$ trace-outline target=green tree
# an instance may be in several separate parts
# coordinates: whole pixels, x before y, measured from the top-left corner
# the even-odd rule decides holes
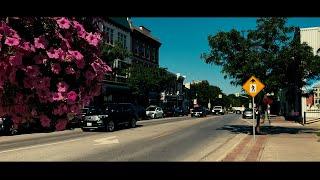
[[[294,96],[295,101],[301,97],[296,91],[306,84],[307,80],[314,78],[319,75],[319,57],[314,57],[310,48],[305,44],[300,44],[297,30],[293,27],[286,26],[286,18],[257,18],[257,28],[254,30],[243,31],[242,33],[234,29],[228,32],[220,32],[213,36],[209,35],[208,39],[211,52],[202,54],[201,57],[206,63],[222,66],[222,72],[226,74],[225,78],[230,77],[233,85],[241,85],[249,78],[254,75],[260,79],[266,86],[263,92],[258,94],[256,98],[256,103],[261,104],[264,94],[268,92],[273,92],[277,95],[279,89],[283,89],[288,87],[287,96]],[[294,104],[294,100],[289,100],[289,104]],[[295,103],[295,112],[299,106]]]
[[[142,104],[146,105],[146,101],[149,92],[155,92],[159,93],[171,87],[174,87],[176,82],[176,75],[168,72],[166,68],[152,67],[146,67],[140,64],[133,64],[127,71],[129,74],[128,83],[129,87],[132,89],[134,95],[140,97],[144,97]]]

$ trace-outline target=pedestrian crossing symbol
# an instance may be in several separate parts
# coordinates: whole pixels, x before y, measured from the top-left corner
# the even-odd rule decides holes
[[[253,76],[247,81],[247,82],[243,84],[243,88],[250,96],[255,97],[265,86],[264,84],[259,81],[260,80]]]

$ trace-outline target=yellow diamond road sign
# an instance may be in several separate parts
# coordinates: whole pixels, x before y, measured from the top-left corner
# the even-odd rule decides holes
[[[242,87],[243,87],[243,88],[250,96],[255,97],[265,86],[264,84],[259,81],[260,80],[253,76],[246,81],[246,83],[244,83]]]

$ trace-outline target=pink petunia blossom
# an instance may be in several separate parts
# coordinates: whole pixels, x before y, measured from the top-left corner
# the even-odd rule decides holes
[[[19,45],[20,40],[18,38],[12,37],[6,37],[5,44],[9,46],[15,46]]]
[[[22,65],[22,55],[20,53],[16,53],[14,56],[10,56],[9,59],[9,63],[13,66],[17,66]]]
[[[69,50],[68,52],[77,60],[81,60],[85,57],[78,51],[73,51]]]
[[[54,108],[52,112],[53,115],[59,116],[63,113],[61,113],[61,108],[59,107],[55,108]]]
[[[22,49],[28,52],[35,52],[35,47],[29,42],[24,42],[21,46]]]
[[[62,92],[56,92],[58,93],[53,93],[53,95],[52,99],[55,101],[59,101],[64,99],[64,98],[61,93]]]
[[[60,28],[65,29],[69,29],[70,27],[70,21],[67,19],[63,17],[57,20],[57,24],[58,24]]]
[[[97,46],[100,41],[100,37],[101,39],[100,35],[96,34],[89,33],[88,35],[87,33],[86,39],[89,44],[95,46]]]
[[[72,74],[75,74],[75,71],[72,67],[68,66],[65,70],[66,74],[70,74],[68,75]]]
[[[77,93],[73,91],[71,91],[67,93],[67,100],[70,102],[75,102],[77,98]]]
[[[85,31],[84,26],[83,28],[83,24],[82,26],[79,22],[75,21],[71,21],[73,22],[73,26],[78,32]]]
[[[50,127],[51,120],[45,115],[40,115],[40,121],[42,126],[46,128],[46,127]]]
[[[50,48],[49,52],[48,50],[47,53],[48,57],[54,59],[64,59],[65,57],[65,53],[61,48],[57,49]]]
[[[78,37],[85,39],[86,39],[86,38],[88,34],[85,30],[81,30],[83,31],[78,31]]]
[[[57,84],[57,88],[58,92],[66,92],[67,91],[69,86],[67,86],[69,85],[64,82],[60,82]]]
[[[53,65],[52,63],[51,69],[53,73],[58,74],[59,74],[61,70],[61,66],[59,64],[55,63]]]
[[[92,63],[91,64],[92,67],[96,73],[99,72],[103,71],[102,70],[102,66],[96,61]]]
[[[35,48],[40,49],[45,49],[46,47],[47,42],[46,41],[44,37],[45,36],[41,36],[37,38],[34,38],[34,44]]]
[[[68,120],[64,119],[59,119],[55,127],[56,129],[56,131],[61,131],[65,130],[66,126],[68,122]]]
[[[66,114],[68,111],[68,106],[66,104],[62,104],[58,107],[60,108],[61,115]]]

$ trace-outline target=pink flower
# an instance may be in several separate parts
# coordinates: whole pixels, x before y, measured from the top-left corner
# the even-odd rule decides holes
[[[68,112],[68,108],[66,104],[61,104],[59,108],[60,108],[61,114],[62,115]]]
[[[70,74],[68,75],[72,74],[75,74],[75,71],[72,67],[68,66],[65,70],[66,74]]]
[[[69,50],[68,52],[77,60],[82,60],[84,56],[78,51],[73,51]]]
[[[59,101],[64,99],[64,98],[61,93],[62,92],[56,92],[58,93],[54,93],[52,99],[55,101]]]
[[[91,64],[92,67],[96,73],[101,71],[102,69],[101,65],[96,62],[98,61],[96,61],[92,63]]]
[[[86,39],[86,37],[88,33],[84,30],[82,31],[78,31],[78,36],[81,38]]]
[[[78,114],[80,111],[79,106],[74,104],[75,105],[71,105],[70,110],[72,113]]]
[[[67,19],[63,17],[57,20],[57,24],[58,24],[60,28],[65,29],[69,29],[70,27],[70,21]]]
[[[80,60],[76,60],[76,64],[79,69],[83,69],[85,65],[84,60],[82,59]]]
[[[77,98],[77,93],[73,91],[71,91],[67,93],[67,100],[70,102],[75,102]]]
[[[40,49],[45,49],[46,43],[46,41],[44,37],[43,36],[39,36],[41,37],[35,38],[34,39],[35,48]]]
[[[35,52],[35,49],[33,45],[29,42],[24,42],[21,47],[23,49],[26,51],[31,52]]]
[[[31,66],[27,66],[26,70],[25,70],[28,76],[33,77],[35,77],[39,75],[40,71],[39,72],[39,67],[37,65],[33,65]]]
[[[52,48],[48,51],[47,52],[48,57],[53,59],[57,59],[61,58],[59,59],[64,59],[65,55],[65,53],[61,48],[57,49],[52,49]]]
[[[49,127],[50,125],[51,120],[45,115],[40,115],[40,121],[42,126],[45,127]]]
[[[22,65],[22,55],[20,53],[16,53],[14,56],[10,56],[9,59],[10,64],[13,66],[17,66]]]
[[[58,74],[60,73],[61,69],[60,65],[56,63],[54,64],[52,64],[51,69],[53,73]]]
[[[64,82],[59,82],[57,85],[58,92],[66,92],[68,89],[68,85]]]
[[[66,126],[68,122],[66,119],[59,119],[55,127],[56,129],[56,131],[60,131],[65,130]]]
[[[87,72],[86,70],[85,77],[87,80],[93,80],[95,78],[96,74],[89,70]]]
[[[57,116],[58,115],[62,114],[61,111],[60,107],[54,109],[53,110],[52,114]]]
[[[80,32],[83,31],[81,32],[85,31],[84,27],[78,22],[77,21],[73,21],[73,27],[79,32]]]
[[[19,44],[20,40],[18,38],[12,37],[14,38],[8,37],[7,37],[5,41],[5,44],[9,46],[17,46]]]
[[[99,42],[101,37],[100,36],[99,34],[95,34],[89,33],[86,37],[87,42],[91,45],[96,46],[97,46]]]

